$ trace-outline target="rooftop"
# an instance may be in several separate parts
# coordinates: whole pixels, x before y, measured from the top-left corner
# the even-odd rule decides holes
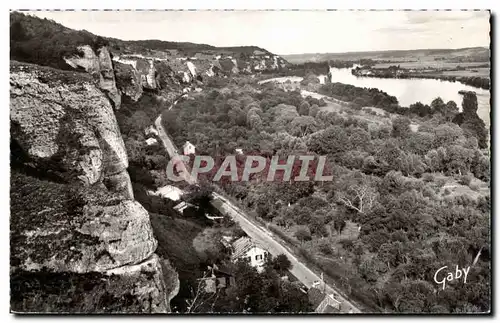
[[[232,257],[234,259],[240,258],[242,256],[248,251],[255,247],[259,247],[248,237],[242,237],[232,243],[233,248],[233,252]]]

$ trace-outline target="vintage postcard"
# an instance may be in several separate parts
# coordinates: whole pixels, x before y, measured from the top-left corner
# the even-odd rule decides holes
[[[10,15],[10,303],[11,313],[88,314],[92,313],[267,314],[490,314],[492,306],[491,199],[491,99],[490,10],[412,11],[241,10],[229,11],[114,11],[80,10],[71,11],[11,10]]]

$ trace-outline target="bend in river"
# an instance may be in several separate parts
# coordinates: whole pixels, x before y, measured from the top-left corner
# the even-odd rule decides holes
[[[490,126],[490,91],[462,84],[458,82],[453,82],[430,79],[401,79],[385,78],[359,77],[352,75],[351,68],[330,68],[331,82],[336,82],[353,85],[359,87],[376,88],[389,94],[397,98],[401,106],[408,106],[419,101],[424,104],[429,104],[437,97],[441,97],[445,103],[453,99],[461,110],[462,97],[458,92],[463,90],[476,92],[478,101],[478,115],[485,123],[488,129]]]

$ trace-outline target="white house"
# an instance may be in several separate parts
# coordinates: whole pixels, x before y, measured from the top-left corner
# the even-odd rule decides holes
[[[157,140],[154,138],[149,138],[147,139],[146,140],[146,144],[149,146],[157,143]]]
[[[179,201],[184,192],[180,189],[174,186],[168,185],[167,185],[158,189],[156,192],[150,191],[149,192],[150,195],[160,196],[164,198],[167,198],[173,201]]]
[[[183,151],[184,155],[196,154],[195,153],[195,146],[191,143],[189,141],[185,141],[187,142],[183,145]]]
[[[250,266],[257,268],[258,271],[262,271],[265,260],[269,255],[267,251],[257,246],[250,238],[246,237],[242,237],[232,243],[232,247],[233,251],[231,258],[232,261],[235,262],[239,259],[243,259],[249,262]]]
[[[182,201],[173,207],[174,209],[175,210],[181,214],[183,214],[184,210],[190,207],[195,206],[191,204],[184,201]]]
[[[243,155],[243,150],[240,148],[239,148],[235,149],[235,151],[236,153],[241,155],[242,153]]]
[[[158,136],[158,132],[155,128],[154,126],[150,126],[145,129],[145,135],[147,136],[151,135],[155,135]]]

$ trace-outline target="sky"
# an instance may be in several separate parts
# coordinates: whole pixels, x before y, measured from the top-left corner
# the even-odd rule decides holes
[[[399,50],[437,48],[457,48],[481,46],[489,46],[490,40],[489,11],[310,11],[120,11],[32,12],[37,16],[50,19],[70,28],[79,30],[84,29],[98,35],[128,40],[158,39],[171,41],[201,43],[217,46],[259,46],[279,55],[307,53],[335,53],[355,51]]]

